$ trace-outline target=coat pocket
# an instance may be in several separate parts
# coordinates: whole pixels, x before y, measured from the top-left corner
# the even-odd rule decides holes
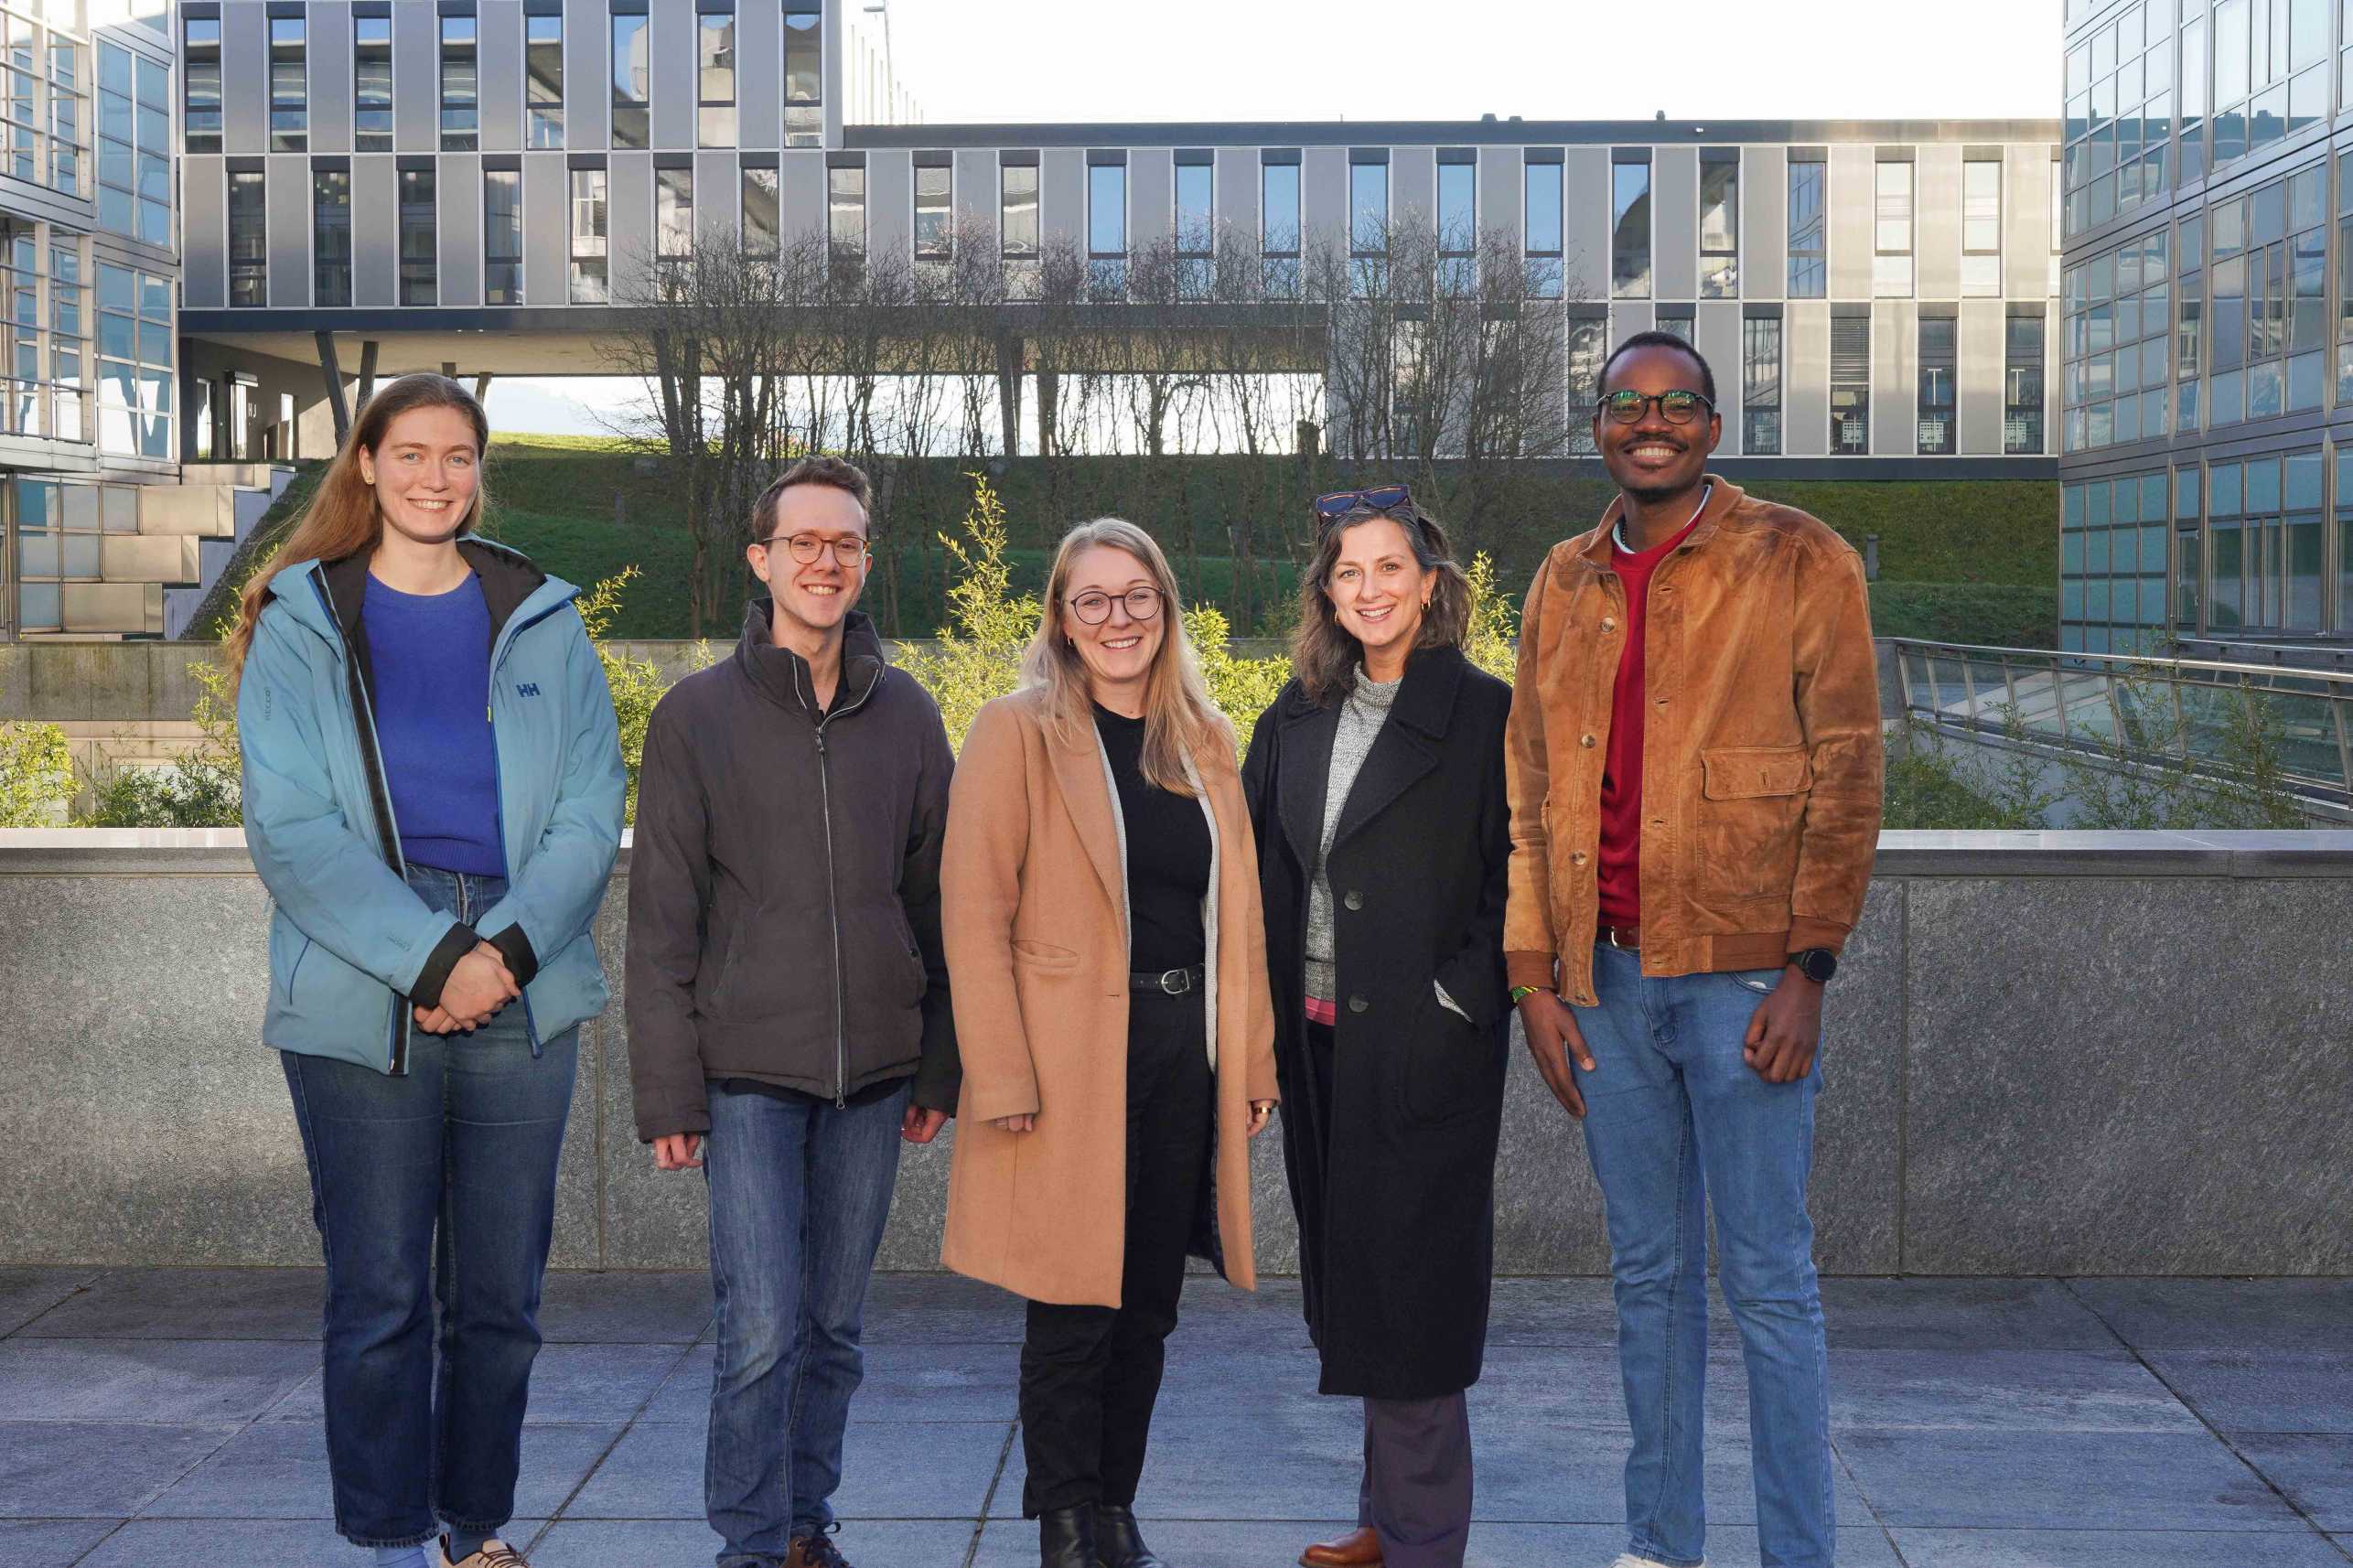
[[[1073,950],[1034,939],[1015,937],[1011,942],[1012,958],[1016,964],[1049,972],[1074,972],[1080,965],[1080,954]]]
[[[1703,748],[1700,754],[1703,774],[1700,841],[1708,861],[1703,871],[1704,884],[1726,897],[1740,899],[1788,897],[1795,878],[1800,822],[1812,779],[1809,750],[1803,746],[1728,746]]]
[[[1450,1122],[1500,1101],[1501,1062],[1494,1038],[1438,1002],[1434,991],[1424,983],[1422,1003],[1409,1026],[1413,1036],[1404,1045],[1401,1089],[1407,1121],[1423,1126]]]

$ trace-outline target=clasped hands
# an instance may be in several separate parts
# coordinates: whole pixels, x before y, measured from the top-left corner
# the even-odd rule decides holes
[[[445,1035],[479,1028],[522,993],[499,950],[486,940],[458,961],[445,982],[437,1006],[412,1008],[417,1026],[431,1034]]]

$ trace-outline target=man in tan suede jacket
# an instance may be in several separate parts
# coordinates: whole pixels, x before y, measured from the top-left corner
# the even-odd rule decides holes
[[[1593,431],[1619,493],[1594,531],[1553,547],[1527,596],[1506,753],[1513,843],[1505,940],[1508,973],[1537,1068],[1570,1115],[1581,1119],[1606,1209],[1632,1445],[1626,1474],[1629,1564],[1692,1568],[1705,1557],[1702,1480],[1708,1215],[1713,1208],[1725,1294],[1741,1333],[1750,1388],[1760,1558],[1776,1568],[1830,1568],[1833,1533],[1823,1329],[1807,1210],[1822,992],[1864,902],[1881,820],[1881,726],[1864,572],[1853,549],[1810,515],[1750,498],[1704,469],[1721,435],[1712,371],[1681,338],[1649,331],[1629,338],[1603,368]]]

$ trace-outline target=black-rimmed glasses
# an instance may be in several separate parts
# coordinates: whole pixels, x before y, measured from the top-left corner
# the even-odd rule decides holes
[[[836,564],[847,569],[854,569],[863,564],[869,552],[868,541],[859,536],[842,536],[828,540],[817,534],[805,532],[790,535],[775,535],[758,542],[762,547],[772,550],[780,543],[786,547],[792,560],[802,564],[815,564],[829,545]]]
[[[1627,388],[1605,395],[1596,402],[1596,413],[1619,424],[1634,424],[1641,420],[1649,407],[1655,404],[1663,418],[1671,424],[1687,424],[1713,411],[1711,401],[1699,392],[1681,389],[1649,396]]]
[[[1131,621],[1150,621],[1157,617],[1162,607],[1163,596],[1156,587],[1136,586],[1116,596],[1099,590],[1088,590],[1070,598],[1068,603],[1072,613],[1084,624],[1094,626],[1104,624],[1110,618],[1112,607],[1115,601],[1123,604]]]

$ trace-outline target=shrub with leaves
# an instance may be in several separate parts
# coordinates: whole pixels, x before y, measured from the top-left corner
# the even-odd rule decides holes
[[[972,502],[957,533],[939,536],[955,564],[954,583],[947,594],[952,624],[939,629],[935,646],[927,650],[903,648],[898,660],[938,701],[951,746],[960,749],[970,725],[983,704],[1016,688],[1022,657],[1043,613],[1037,595],[1014,595],[1007,550],[1009,525],[999,496],[983,474],[972,472]]]
[[[641,573],[634,563],[593,585],[575,600],[575,607],[599,657],[615,710],[621,751],[628,779],[624,821],[634,822],[643,748],[651,712],[668,686],[660,666],[649,660],[631,659],[611,648],[606,639],[621,608],[623,591]],[[696,642],[688,667],[690,671],[709,667],[715,656],[708,641]]]
[[[1518,613],[1510,596],[1499,589],[1495,564],[1485,551],[1474,554],[1467,574],[1471,590],[1472,609],[1465,651],[1470,661],[1478,668],[1508,682],[1513,681],[1517,660]]]
[[[1292,672],[1288,658],[1279,656],[1253,659],[1236,657],[1230,649],[1230,626],[1223,612],[1212,607],[1198,606],[1185,613],[1185,628],[1194,646],[1212,698],[1235,727],[1238,750],[1245,752],[1257,718],[1281,691]]]
[[[62,824],[74,790],[73,768],[68,740],[61,726],[52,723],[0,723],[0,827],[20,828]]]
[[[156,765],[114,763],[94,768],[90,780],[95,804],[86,821],[94,826],[199,828],[242,826],[242,753],[236,723],[234,696],[228,670],[217,661],[206,660],[191,664],[188,673],[200,689],[189,715],[200,732],[196,743],[167,762]]]

